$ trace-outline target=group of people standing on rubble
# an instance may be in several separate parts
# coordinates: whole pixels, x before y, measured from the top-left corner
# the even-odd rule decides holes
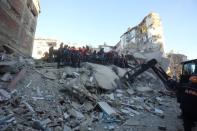
[[[113,51],[110,51],[106,53],[104,52],[104,48],[101,48],[98,52],[95,50],[90,49],[88,46],[84,47],[75,48],[74,46],[72,47],[65,45],[62,43],[61,42],[59,49],[57,50],[54,49],[53,46],[50,47],[47,61],[50,62],[57,62],[57,67],[60,68],[61,66],[65,66],[80,67],[80,63],[83,62],[89,62],[101,64],[113,64],[123,68],[128,67],[128,65],[126,57],[123,55],[119,56],[117,52]]]

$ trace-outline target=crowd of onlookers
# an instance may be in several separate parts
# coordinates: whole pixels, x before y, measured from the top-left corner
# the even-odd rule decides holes
[[[47,55],[47,59],[45,59],[49,62],[57,62],[57,67],[65,66],[80,67],[80,63],[83,62],[89,62],[101,64],[113,64],[123,68],[128,67],[128,64],[126,59],[124,55],[118,55],[118,53],[114,51],[113,50],[106,53],[105,51],[104,53],[104,48],[102,48],[98,51],[91,49],[88,46],[84,47],[75,48],[74,46],[72,47],[71,47],[67,45],[63,45],[63,43],[62,42],[58,50],[55,50],[52,45],[49,49],[49,53],[45,53],[45,58]]]

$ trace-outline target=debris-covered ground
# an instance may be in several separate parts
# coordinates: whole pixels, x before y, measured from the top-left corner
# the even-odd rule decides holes
[[[56,63],[44,63],[40,61],[36,61],[20,57],[13,59],[8,59],[0,62],[1,69],[0,94],[0,130],[7,131],[34,131],[38,130],[47,131],[106,131],[110,130],[121,131],[157,131],[161,130],[172,131],[183,131],[182,121],[176,117],[180,114],[179,106],[174,95],[166,91],[159,79],[148,71],[136,78],[135,82],[131,84],[121,79],[126,70],[112,65],[107,66],[89,63],[83,63],[81,68],[66,67],[58,69],[56,67]]]

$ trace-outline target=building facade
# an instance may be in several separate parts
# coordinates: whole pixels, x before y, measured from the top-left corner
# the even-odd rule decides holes
[[[25,55],[26,56],[31,56],[33,47],[33,42],[35,34],[37,22],[37,19],[40,12],[40,9],[39,0],[0,0],[0,44],[9,48],[17,52],[19,52]]]

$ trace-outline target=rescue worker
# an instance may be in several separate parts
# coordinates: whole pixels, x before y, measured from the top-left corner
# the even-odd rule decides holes
[[[94,50],[92,56],[92,62],[96,62],[97,57],[97,53],[96,50]]]
[[[64,59],[64,65],[69,65],[69,61],[70,62],[68,55],[69,57],[68,53],[69,55],[68,45],[65,45],[64,48],[64,56],[63,61]]]
[[[99,52],[98,51],[99,62],[100,64],[104,64],[104,59],[105,55],[104,52],[104,48],[101,48]]]
[[[57,68],[60,68],[61,63],[63,62],[64,52],[63,43],[61,43],[60,46],[59,50],[58,48],[57,57]]]
[[[54,60],[53,53],[54,55],[54,47],[52,45],[49,49],[49,55],[48,62],[53,62]]]

